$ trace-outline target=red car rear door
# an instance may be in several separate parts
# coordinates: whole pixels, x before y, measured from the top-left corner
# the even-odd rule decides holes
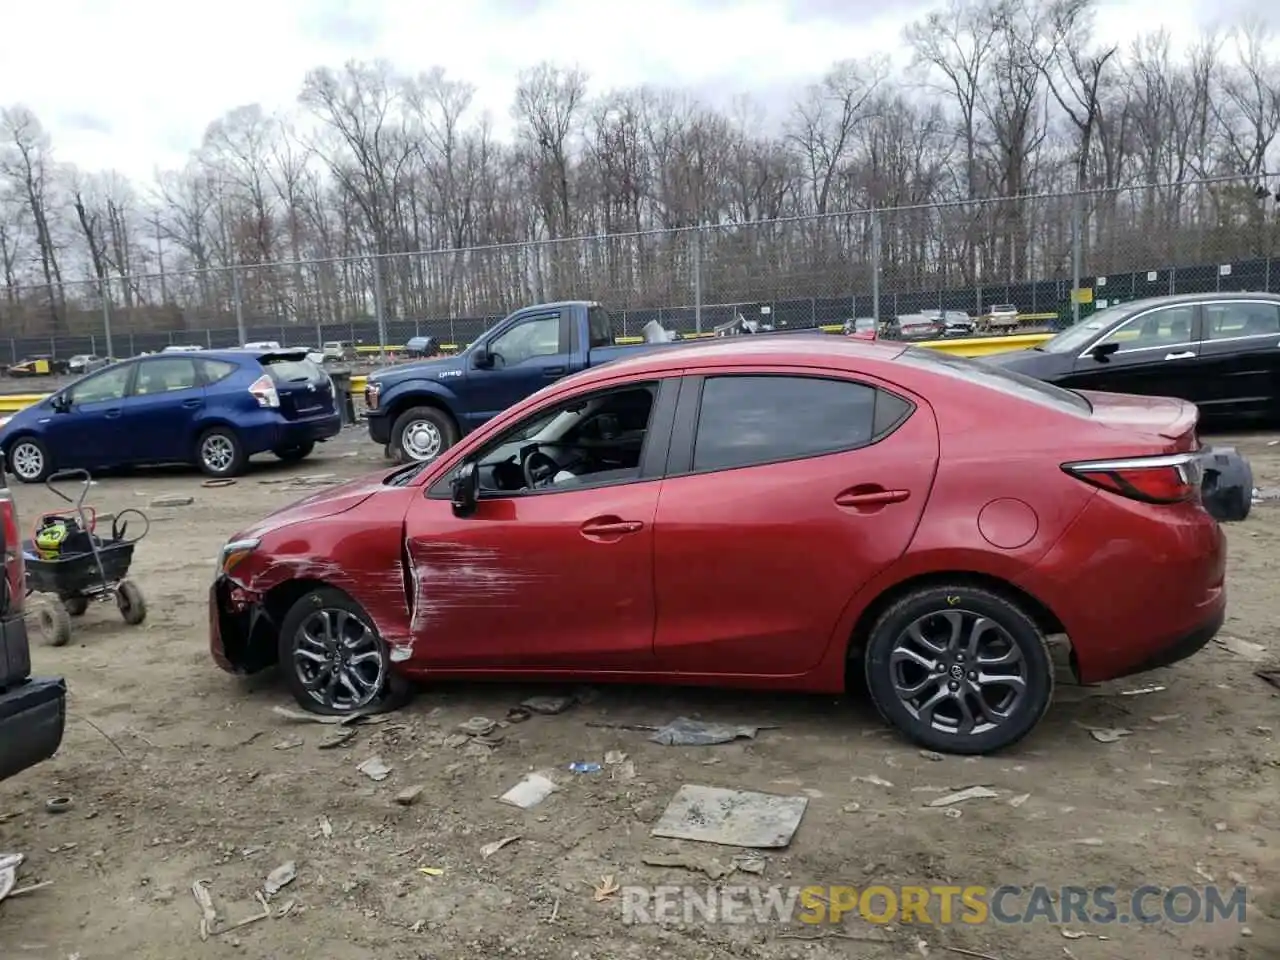
[[[655,619],[653,569],[654,520],[679,380],[674,378],[649,384],[626,383],[611,392],[632,395],[649,388],[653,397],[646,421],[629,431],[621,424],[624,441],[640,454],[635,469],[616,469],[528,492],[506,493],[492,488],[494,464],[527,446],[529,426],[563,410],[566,400],[551,402],[500,433],[473,456],[481,468],[481,495],[474,515],[455,517],[450,500],[451,471],[410,508],[406,517],[406,546],[414,595],[412,625],[415,666],[435,669],[526,672],[539,669],[634,670],[652,667]],[[563,457],[567,450],[549,444],[541,449]],[[595,388],[588,397],[608,396],[611,391]]]
[[[655,552],[658,617],[655,648],[658,669],[710,675],[798,675],[818,665],[843,610],[860,587],[900,557],[910,543],[929,494],[938,459],[937,428],[931,409],[885,386],[816,370],[792,367],[750,371],[712,370],[685,379],[673,430],[668,468],[657,510]]]

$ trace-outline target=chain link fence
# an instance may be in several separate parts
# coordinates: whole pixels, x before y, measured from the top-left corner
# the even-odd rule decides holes
[[[0,288],[0,363],[15,363],[27,357],[91,354],[125,357],[178,344],[224,347],[269,339],[291,347],[341,340],[374,352],[398,347],[413,336],[432,336],[444,344],[464,345],[505,314],[524,304],[582,298],[602,301],[614,314],[616,336],[636,336],[650,319],[683,332],[705,332],[740,317],[783,327],[811,327],[863,317],[885,320],[928,311],[960,311],[979,318],[998,304],[1017,307],[1024,329],[1058,329],[1099,307],[1151,295],[1239,290],[1280,292],[1280,217],[1275,198],[1280,181],[1244,184],[1237,178],[1066,194],[892,207],[830,215],[451,250],[230,267]]]

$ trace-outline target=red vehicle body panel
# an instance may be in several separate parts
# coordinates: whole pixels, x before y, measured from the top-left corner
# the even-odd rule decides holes
[[[974,575],[1007,584],[1033,599],[1069,635],[1079,675],[1087,681],[1118,677],[1152,664],[1192,638],[1188,653],[1209,639],[1224,617],[1224,537],[1200,504],[1148,505],[1102,491],[1063,471],[1062,463],[1076,460],[1151,455],[1194,448],[1195,408],[1176,400],[1092,394],[1093,413],[1078,413],[981,386],[901,356],[905,345],[838,338],[727,339],[619,361],[554,384],[486,424],[401,488],[382,483],[393,470],[315,495],[235,535],[262,541],[211,593],[213,655],[225,669],[252,669],[249,648],[268,642],[256,633],[260,612],[270,621],[273,599],[314,581],[338,586],[363,605],[391,647],[396,668],[409,675],[611,679],[837,692],[844,688],[849,650],[864,616],[887,592],[921,576]],[[535,496],[481,500],[474,516],[456,518],[448,501],[423,494],[461,460],[544,403],[610,385],[717,372],[813,372],[886,386],[917,404],[914,413],[884,439],[856,450],[772,464]],[[870,489],[895,491],[889,503],[841,505],[849,495]],[[632,529],[599,537],[587,532],[598,521],[626,522]]]

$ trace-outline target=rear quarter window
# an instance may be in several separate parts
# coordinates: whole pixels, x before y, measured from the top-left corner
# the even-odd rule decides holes
[[[895,362],[923,369],[1065,412],[1088,416],[1092,414],[1092,407],[1088,400],[1076,392],[1052,385],[1029,376],[969,358],[959,357],[928,348],[908,347]]]
[[[212,384],[228,378],[238,367],[234,364],[226,361],[207,359],[196,360],[206,384]]]
[[[309,359],[280,359],[264,358],[260,362],[276,383],[288,383],[311,382],[323,379],[325,375],[319,366]]]

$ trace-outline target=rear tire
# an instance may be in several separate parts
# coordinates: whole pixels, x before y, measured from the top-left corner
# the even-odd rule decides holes
[[[275,448],[272,452],[277,458],[286,463],[294,463],[302,461],[314,451],[315,445],[314,441],[309,441],[304,443],[291,446]]]
[[[242,473],[248,458],[236,433],[228,427],[214,427],[204,432],[197,442],[196,457],[198,466],[206,475],[217,478],[234,477]]]
[[[408,409],[397,417],[392,427],[389,445],[395,459],[400,463],[425,462],[435,459],[455,444],[458,439],[458,430],[449,414],[435,407],[420,406]]]
[[[305,594],[290,608],[281,622],[278,643],[279,664],[288,688],[299,705],[310,712],[330,716],[345,716],[357,713],[380,713],[398,709],[410,700],[413,689],[407,680],[393,672],[389,648],[363,607],[342,591],[329,587],[319,587]],[[327,681],[335,670],[356,676],[354,693],[340,684],[331,688]]]
[[[1006,748],[1024,738],[1043,718],[1053,695],[1054,669],[1044,635],[1033,620],[1015,601],[983,588],[958,584],[920,588],[902,597],[877,619],[866,647],[865,674],[873,701],[883,717],[912,741],[934,750],[964,755],[986,754]]]

